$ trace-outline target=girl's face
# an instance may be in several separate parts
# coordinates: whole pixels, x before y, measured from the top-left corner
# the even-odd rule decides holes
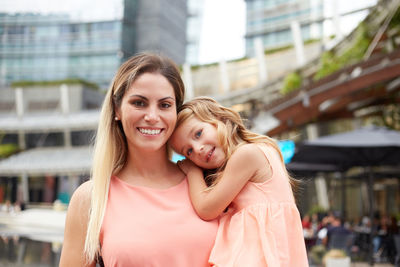
[[[164,76],[158,73],[143,73],[137,78],[123,96],[120,108],[116,112],[117,116],[121,121],[128,145],[128,147],[137,150],[153,151],[163,149],[166,143],[173,131],[176,123],[177,117],[175,99],[175,94],[172,86]]]
[[[185,121],[174,132],[171,137],[170,142],[171,147],[178,153],[189,159],[198,166],[204,169],[214,169],[221,166],[225,159],[225,153],[218,141],[217,130],[215,126],[200,120],[195,117],[191,117]]]

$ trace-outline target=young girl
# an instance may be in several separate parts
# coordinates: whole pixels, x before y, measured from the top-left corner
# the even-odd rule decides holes
[[[256,134],[246,129],[238,113],[222,106],[212,99],[205,97],[200,97],[184,104],[179,111],[176,129],[170,139],[170,144],[175,151],[185,156],[188,160],[180,161],[178,165],[187,176],[189,184],[189,190],[192,203],[198,214],[203,220],[211,220],[220,216],[220,222],[216,240],[209,261],[214,266],[240,266],[297,267],[308,266],[307,258],[300,216],[296,206],[292,188],[296,183],[288,174],[284,165],[282,156],[275,141],[269,137]],[[204,180],[203,169],[207,173]]]

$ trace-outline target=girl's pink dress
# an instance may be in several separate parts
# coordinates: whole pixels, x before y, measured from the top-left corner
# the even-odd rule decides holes
[[[183,267],[201,267],[210,266],[208,259],[215,240],[218,224],[217,220],[207,222],[200,219],[193,209],[189,196],[187,178],[179,184],[167,189],[156,189],[129,185],[115,176],[111,178],[108,203],[100,235],[101,251],[104,263],[106,267],[119,266],[141,266],[162,267],[166,266]]]
[[[284,167],[280,160],[278,153],[272,147],[265,144],[259,144],[258,146],[264,153],[272,168],[273,174],[271,178],[262,183],[248,182],[231,204],[227,213],[221,216],[216,241],[210,257],[210,263],[220,267],[235,267],[244,266],[259,267],[263,266],[274,267],[298,267],[309,266],[307,256],[300,217]]]

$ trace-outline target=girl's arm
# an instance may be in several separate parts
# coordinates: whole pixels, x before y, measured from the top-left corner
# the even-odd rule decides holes
[[[66,220],[63,244],[60,261],[60,267],[67,266],[95,266],[95,263],[87,264],[84,252],[84,246],[85,242],[90,204],[91,186],[91,182],[86,182],[77,188],[73,195],[69,204]]]
[[[220,180],[215,186],[208,190],[205,182],[203,176],[201,169],[196,166],[192,163],[187,161],[183,163],[179,164],[183,172],[187,175],[189,184],[189,191],[192,203],[199,216],[204,220],[210,220],[214,219],[220,215],[232,201],[245,185],[256,173],[260,169],[266,166],[267,162],[263,153],[252,144],[247,144],[238,148],[232,155],[228,161],[225,169]]]

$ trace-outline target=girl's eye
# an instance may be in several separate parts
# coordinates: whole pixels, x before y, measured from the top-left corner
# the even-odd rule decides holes
[[[193,150],[191,149],[193,148],[189,148],[186,153],[188,157],[189,156],[190,156]]]
[[[161,108],[167,109],[168,108],[172,106],[170,103],[161,103]]]
[[[202,130],[200,130],[195,133],[195,137],[198,138],[201,136],[202,132]]]

